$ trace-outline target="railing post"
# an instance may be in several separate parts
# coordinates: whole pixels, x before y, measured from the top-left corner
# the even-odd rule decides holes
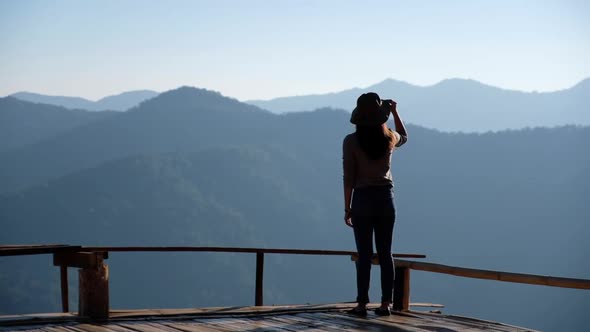
[[[109,313],[109,277],[108,266],[101,262],[99,266],[95,268],[84,268],[79,270],[79,316],[88,317],[94,319],[108,319]]]
[[[108,258],[108,252],[104,252],[72,252],[54,253],[53,262],[55,266],[60,266],[62,293],[62,304],[64,311],[68,309],[67,278],[67,267],[76,267],[81,268],[79,271],[79,315],[93,319],[107,319],[109,314],[109,278],[108,267],[103,260]]]
[[[398,268],[396,265],[395,269],[394,290],[393,309],[397,311],[409,311],[410,295],[410,271],[409,267],[399,266]]]
[[[264,263],[264,252],[256,252],[256,273],[255,296],[255,306],[263,306],[263,285]]]
[[[68,285],[68,273],[67,266],[65,265],[60,265],[60,280],[61,292],[62,308],[62,312],[66,313],[69,312],[69,306]]]

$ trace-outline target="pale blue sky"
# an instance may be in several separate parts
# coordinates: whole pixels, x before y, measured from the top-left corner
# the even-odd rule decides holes
[[[0,96],[24,90],[47,94],[80,96],[91,99],[135,89],[149,89],[163,91],[185,85],[208,88],[239,99],[263,99],[281,96],[339,91],[347,88],[368,86],[389,77],[420,85],[430,85],[446,78],[469,78],[500,87],[528,91],[549,91],[567,88],[590,76],[590,1],[499,1],[167,1],[52,1],[2,0],[0,4]]]

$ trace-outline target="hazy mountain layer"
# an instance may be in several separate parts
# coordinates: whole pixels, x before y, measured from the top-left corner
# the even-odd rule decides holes
[[[121,111],[125,111],[136,106],[142,102],[158,95],[158,92],[147,90],[139,90],[135,91],[124,92],[120,94],[109,96],[93,101],[78,97],[58,96],[51,96],[28,92],[20,92],[10,95],[21,100],[37,103],[49,104],[64,107],[70,109],[82,109],[94,111],[110,110]]]
[[[590,99],[590,79],[586,79],[570,89],[548,93],[524,92],[501,89],[471,80],[457,79],[450,79],[431,86],[416,86],[403,82],[389,79],[363,89],[357,88],[335,93],[277,98],[270,100],[253,100],[248,103],[279,113],[311,110],[323,107],[332,107],[351,111],[355,107],[356,99],[361,93],[369,91],[377,92],[383,98],[396,99],[400,111],[405,120],[415,124],[444,131],[480,132],[543,126],[558,126],[571,124],[590,125],[590,107],[587,101]]]
[[[90,245],[113,244],[155,244],[234,245],[337,249],[354,249],[352,234],[342,221],[341,146],[344,135],[353,130],[346,112],[329,110],[276,115],[205,90],[182,88],[158,96],[135,109],[0,156],[1,187],[30,188],[0,197],[0,243],[66,242]],[[394,251],[426,253],[432,262],[518,272],[586,278],[590,277],[590,267],[586,263],[589,209],[585,199],[590,193],[590,157],[585,146],[590,137],[590,128],[565,127],[480,134],[448,134],[409,125],[409,142],[392,156],[398,214],[395,231]],[[110,257],[113,307],[155,307],[252,304],[254,256],[114,254]],[[445,303],[447,312],[497,320],[549,331],[578,330],[587,323],[581,319],[590,307],[590,297],[582,291],[493,283],[415,272],[412,276],[412,300]],[[267,303],[311,303],[354,300],[354,267],[347,258],[323,258],[270,256],[265,276]],[[0,298],[12,300],[2,308],[26,311],[56,311],[59,296],[55,286],[39,287],[44,282],[54,282],[55,272],[40,280],[33,267],[4,260],[0,275]],[[378,278],[374,278],[372,299],[377,300]],[[36,295],[44,305],[31,306]]]

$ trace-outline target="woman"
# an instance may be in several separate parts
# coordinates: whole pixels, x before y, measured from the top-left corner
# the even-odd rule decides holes
[[[379,315],[390,315],[393,291],[394,270],[391,250],[395,212],[393,200],[393,181],[390,169],[392,151],[407,141],[407,131],[397,112],[396,103],[391,100],[381,100],[376,93],[366,93],[357,98],[357,107],[353,110],[350,122],[356,125],[356,132],[346,136],[343,142],[343,173],[345,208],[345,224],[353,228],[359,258],[357,264],[357,306],[349,312],[356,315],[366,316],[370,278],[371,260],[373,253],[373,232],[375,237],[375,241],[381,272],[381,287],[382,291],[381,306],[374,311]],[[395,131],[388,128],[386,124],[390,112],[394,117]]]

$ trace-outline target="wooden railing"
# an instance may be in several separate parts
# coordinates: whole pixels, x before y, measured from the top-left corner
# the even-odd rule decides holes
[[[284,254],[307,255],[336,256],[350,256],[353,261],[358,259],[357,253],[352,251],[291,249],[259,248],[215,247],[92,247],[58,245],[43,245],[39,246],[0,246],[0,256],[30,255],[43,254],[53,254],[53,264],[60,267],[61,280],[62,311],[69,312],[68,295],[67,267],[80,267],[79,315],[95,319],[107,319],[109,311],[108,286],[108,267],[103,261],[108,258],[108,252],[211,252],[244,253],[256,254],[256,261],[255,306],[263,306],[263,290],[264,260],[265,254]],[[447,274],[464,277],[549,286],[582,289],[590,289],[590,280],[545,276],[466,268],[422,262],[403,260],[398,258],[426,258],[421,254],[407,254],[393,253],[395,264],[394,297],[394,309],[401,311],[409,310],[410,285],[410,270],[416,270]],[[379,264],[375,256],[372,263]]]
[[[489,270],[467,268],[423,262],[403,260],[395,259],[395,266],[394,295],[394,301],[393,305],[395,310],[404,311],[409,310],[410,288],[410,270],[414,270],[445,274],[462,277],[491,280],[516,283],[539,285],[557,287],[590,290],[590,280],[584,279],[568,278],[517,273]],[[351,260],[356,261],[359,259],[356,253],[351,256]],[[378,258],[374,256],[372,260],[372,264],[378,264]]]
[[[89,247],[62,245],[35,245],[31,246],[0,246],[0,256],[30,255],[39,254],[53,254],[53,264],[60,267],[60,277],[62,308],[62,312],[69,312],[69,296],[67,267],[80,267],[79,304],[79,315],[100,319],[108,318],[108,267],[103,261],[108,258],[108,252],[215,252],[256,254],[255,299],[255,306],[263,306],[263,295],[264,258],[266,254],[318,255],[323,256],[352,256],[357,253],[353,251],[293,249],[225,247],[199,247],[187,246],[165,247],[144,246],[138,247]],[[424,258],[427,256],[420,254],[409,254],[393,253],[393,258]]]
[[[82,250],[93,252],[186,252],[214,252],[237,253],[252,253],[256,254],[255,301],[255,306],[263,306],[263,290],[264,260],[265,254],[283,254],[306,255],[335,256],[351,256],[356,255],[356,251],[322,250],[298,249],[257,248],[225,247],[193,247],[189,246],[181,247],[144,247],[83,247]],[[398,258],[426,258],[426,255],[420,254],[394,253],[391,257]]]
[[[586,279],[567,278],[529,274],[525,274],[490,270],[476,269],[422,262],[401,260],[395,260],[394,300],[394,309],[404,311],[409,309],[410,283],[410,270],[415,270],[446,274],[463,277],[492,280],[516,283],[540,285],[556,287],[582,289],[590,290],[590,280]],[[398,297],[395,296],[397,290],[401,290]],[[396,297],[398,299],[396,304]]]
[[[590,289],[590,280],[582,279],[569,278],[517,273],[488,270],[476,269],[452,266],[423,262],[400,260],[395,260],[396,266],[416,270],[423,271],[446,274],[463,277],[518,283],[577,289]]]

